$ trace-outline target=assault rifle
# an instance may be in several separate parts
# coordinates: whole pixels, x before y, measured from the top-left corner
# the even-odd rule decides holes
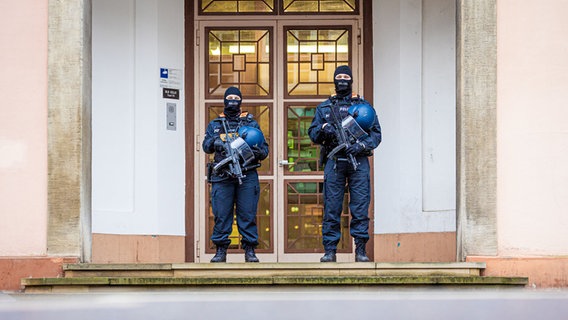
[[[229,133],[226,123],[226,119],[221,117],[221,120],[224,130],[226,138],[225,141],[225,151],[228,156],[212,168],[216,172],[226,165],[228,165],[228,173],[232,178],[237,178],[240,184],[242,184],[242,178],[246,177],[243,173],[241,166],[239,162],[239,157],[236,151],[232,148],[231,143],[237,139],[235,137],[236,133]]]
[[[334,158],[335,154],[342,150],[349,148],[352,144],[351,140],[348,136],[346,132],[347,131],[357,140],[356,143],[358,142],[360,137],[361,137],[367,134],[362,130],[357,130],[352,132],[347,129],[352,127],[353,123],[357,124],[349,114],[343,121],[339,121],[334,109],[333,104],[331,107],[331,113],[333,117],[333,122],[329,124],[335,128],[336,138],[338,142],[338,146],[333,149],[327,156],[328,159]],[[347,154],[348,160],[352,165],[354,170],[356,171],[359,165],[354,155],[352,154]]]

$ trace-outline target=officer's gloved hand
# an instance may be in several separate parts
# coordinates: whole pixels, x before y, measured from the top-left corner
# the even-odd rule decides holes
[[[360,142],[350,145],[346,150],[347,155],[348,154],[355,155],[361,152],[365,149],[365,146]]]
[[[264,160],[267,156],[263,149],[258,146],[254,145],[256,146],[251,147],[252,152],[256,159]]]
[[[217,138],[214,142],[214,149],[219,152],[223,152],[225,149],[225,143],[219,138]]]
[[[335,130],[334,126],[328,123],[324,123],[322,126],[322,133],[327,137],[334,137],[335,135]]]

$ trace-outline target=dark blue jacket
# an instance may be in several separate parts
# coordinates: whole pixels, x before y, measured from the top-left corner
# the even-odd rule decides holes
[[[214,165],[227,157],[223,153],[215,150],[214,143],[217,138],[220,138],[225,141],[226,132],[225,131],[221,119],[225,117],[227,128],[230,134],[238,135],[237,131],[243,126],[247,126],[256,128],[260,130],[259,124],[255,121],[253,116],[244,111],[238,118],[230,118],[226,117],[222,114],[217,118],[211,121],[208,125],[202,145],[203,151],[208,154],[214,154]],[[255,160],[246,166],[254,166],[258,164],[260,160],[264,160],[268,155],[269,150],[267,142],[265,140],[257,154],[255,151]],[[221,172],[213,177],[212,176],[212,181],[219,181],[229,178]]]
[[[322,156],[326,155],[338,145],[336,137],[327,137],[322,131],[322,126],[326,123],[334,124],[336,118],[339,122],[348,115],[348,109],[353,105],[359,103],[366,103],[364,99],[356,95],[340,98],[336,96],[332,96],[318,105],[313,119],[308,131],[310,138],[313,142],[322,146]],[[380,124],[377,116],[375,114],[375,120],[368,132],[368,136],[361,141],[365,147],[360,153],[354,156],[368,156],[372,155],[372,151],[381,143],[382,137]],[[345,152],[341,152],[336,155],[340,157],[345,156]],[[335,109],[335,117],[331,113]]]

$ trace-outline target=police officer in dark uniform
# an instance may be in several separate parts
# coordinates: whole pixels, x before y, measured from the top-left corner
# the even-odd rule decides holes
[[[370,203],[370,170],[368,157],[372,155],[372,151],[381,143],[381,128],[376,114],[370,105],[358,95],[352,93],[352,73],[349,66],[339,66],[334,73],[334,81],[336,94],[317,106],[316,112],[308,131],[310,138],[313,142],[321,145],[322,159],[325,163],[324,172],[324,214],[322,228],[323,242],[325,254],[319,261],[324,262],[335,262],[337,245],[341,237],[340,218],[343,207],[344,191],[347,183],[350,199],[349,207],[351,213],[350,234],[355,239],[356,251],[355,261],[360,262],[370,261],[366,254],[366,244],[369,239],[368,231],[369,227],[368,211]],[[370,126],[367,130],[367,135],[359,141],[352,143],[327,159],[327,155],[339,145],[338,130],[342,130],[341,121],[348,116],[348,109],[354,105],[363,103],[369,106],[373,112],[373,117],[370,121]],[[353,166],[352,159],[356,161],[357,165]]]
[[[252,162],[241,168],[243,177],[237,178],[229,170],[229,166],[224,167],[217,171],[210,169],[227,157],[227,140],[229,135],[234,138],[241,132],[241,138],[246,139],[246,133],[253,131],[240,130],[244,127],[251,127],[260,130],[259,124],[254,120],[252,115],[241,111],[242,94],[237,87],[229,87],[224,94],[224,113],[209,123],[202,145],[204,152],[209,154],[214,153],[214,163],[210,165],[208,177],[212,184],[211,195],[211,202],[215,223],[211,239],[217,249],[216,253],[210,262],[226,262],[227,249],[231,242],[229,236],[232,231],[233,216],[235,208],[238,230],[242,238],[241,242],[244,249],[246,262],[259,262],[254,250],[258,243],[258,232],[256,222],[257,205],[259,200],[260,188],[256,167],[260,166],[259,161],[265,159],[268,155],[269,149],[264,137],[256,144],[250,147],[255,158]]]

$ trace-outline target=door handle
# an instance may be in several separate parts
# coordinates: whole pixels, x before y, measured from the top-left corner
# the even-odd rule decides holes
[[[294,165],[294,163],[289,163],[288,160],[279,160],[279,163],[278,161],[279,166],[283,166]]]

